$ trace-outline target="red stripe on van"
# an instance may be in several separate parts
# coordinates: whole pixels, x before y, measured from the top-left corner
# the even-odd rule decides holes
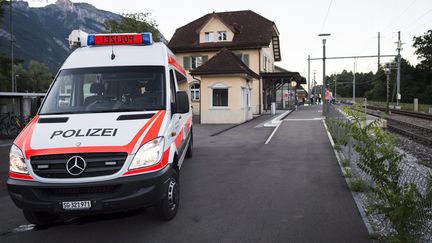
[[[181,129],[176,138],[175,137],[175,142],[177,149],[179,149],[183,141],[184,134],[182,133],[184,133],[184,129]]]
[[[187,76],[186,72],[178,63],[174,57],[169,55],[168,58],[168,63],[173,66],[177,69],[186,77]]]
[[[30,143],[35,123],[37,122],[37,119],[33,119],[31,126],[28,126],[17,139],[16,143],[19,148],[22,149],[24,154],[26,158],[30,158],[32,156],[51,154],[59,154],[78,153],[101,152],[109,152],[111,151],[131,153],[134,147],[138,140],[152,122],[156,119],[160,117],[164,117],[165,111],[159,111],[140,129],[134,137],[127,145],[121,146],[94,146],[74,147],[56,148],[34,149],[30,148]],[[23,138],[19,137],[23,136]]]
[[[140,145],[141,146],[149,141],[154,139],[158,136],[160,128],[161,128],[163,121],[165,116],[161,115],[163,116],[159,116],[147,133],[144,138]]]
[[[33,180],[33,177],[29,175],[25,174],[17,173],[13,172],[9,172],[9,178],[15,179],[28,180]]]

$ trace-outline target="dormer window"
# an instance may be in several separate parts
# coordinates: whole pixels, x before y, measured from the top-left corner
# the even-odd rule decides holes
[[[214,33],[212,32],[205,32],[205,42],[213,42],[214,40]]]
[[[227,39],[227,32],[225,31],[218,31],[218,40],[221,41],[226,41]]]

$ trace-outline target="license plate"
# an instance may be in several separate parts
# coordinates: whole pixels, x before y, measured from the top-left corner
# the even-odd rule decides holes
[[[91,208],[91,201],[72,201],[68,202],[62,202],[63,209],[68,210],[78,210],[87,209]]]

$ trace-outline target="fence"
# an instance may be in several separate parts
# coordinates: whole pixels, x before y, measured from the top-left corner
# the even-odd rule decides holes
[[[347,130],[340,125],[341,122],[351,124],[352,120],[347,117],[337,106],[331,105],[327,108],[326,118],[327,124],[332,135],[338,147],[337,149],[339,153],[348,163],[354,177],[360,180],[367,185],[374,187],[374,182],[369,174],[360,169],[357,162],[359,161],[360,155],[353,149],[357,142],[347,135]],[[428,185],[428,178],[431,172],[431,169],[423,165],[416,163],[416,159],[409,155],[397,166],[402,172],[398,182],[400,186],[409,183],[414,183],[421,194],[426,196]],[[368,216],[369,222],[373,225],[375,230],[379,235],[386,236],[395,231],[394,229],[389,221],[383,215],[369,214]],[[363,206],[366,210],[367,205],[375,204],[376,200],[371,193],[364,192],[359,194],[363,204]],[[432,222],[428,221],[425,226],[422,238],[422,242],[432,242]],[[432,201],[425,202],[425,208],[429,208],[423,213],[432,214]],[[425,218],[425,214],[417,216],[423,219]],[[397,149],[399,153],[405,153],[398,149]],[[344,140],[346,143],[337,142]]]
[[[17,136],[20,131],[25,125],[29,120],[29,119],[35,115],[45,94],[41,93],[20,93],[4,92],[0,92],[0,137],[5,138],[13,138]]]

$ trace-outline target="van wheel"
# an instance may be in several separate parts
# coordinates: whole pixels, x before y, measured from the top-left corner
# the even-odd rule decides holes
[[[54,224],[59,217],[59,215],[50,213],[42,212],[36,212],[27,210],[23,210],[24,217],[25,217],[27,221],[33,224],[42,226],[44,225]]]
[[[192,158],[193,154],[193,134],[191,130],[191,136],[188,147],[186,153],[185,157],[188,158]]]
[[[161,220],[168,221],[172,219],[176,216],[179,206],[180,192],[178,176],[177,172],[174,171],[173,174],[168,180],[166,184],[163,189],[164,191],[164,198],[156,205],[156,209],[159,216]]]

